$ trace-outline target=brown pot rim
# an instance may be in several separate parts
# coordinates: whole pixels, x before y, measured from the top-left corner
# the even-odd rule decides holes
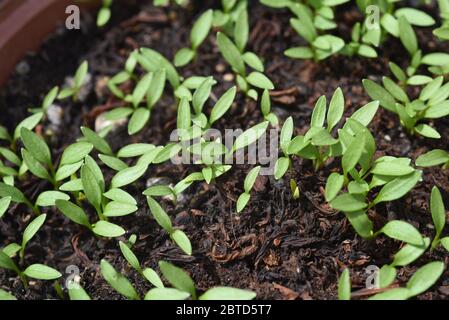
[[[72,0],[3,0],[0,5],[0,46],[0,87],[4,85],[15,68],[16,64],[30,51],[37,50],[47,36],[55,31],[57,27],[63,23],[67,17],[66,10],[67,6],[74,4],[79,4]]]

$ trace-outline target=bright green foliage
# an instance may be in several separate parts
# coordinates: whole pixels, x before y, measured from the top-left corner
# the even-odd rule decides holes
[[[231,40],[228,36],[220,32],[217,35],[217,45],[223,57],[229,64],[233,70],[237,75],[237,83],[240,89],[248,96],[255,100],[258,100],[258,92],[250,87],[254,87],[265,90],[273,90],[274,86],[270,79],[265,75],[263,73],[263,65],[260,59],[253,53],[244,53],[243,51],[246,44],[246,37],[242,42],[239,49],[236,43]],[[240,39],[241,35],[238,34],[244,29],[240,28],[236,28],[236,32],[235,39]],[[246,65],[257,71],[252,71],[251,73],[247,74]]]
[[[342,273],[339,279],[338,286],[338,296],[339,300],[350,300],[350,296],[351,286],[349,270],[345,269]]]
[[[348,44],[341,38],[330,33],[338,27],[335,19],[335,7],[349,2],[348,0],[308,1],[299,2],[292,0],[261,0],[261,3],[274,8],[287,8],[294,14],[294,18],[290,19],[290,25],[308,44],[308,46],[301,46],[288,49],[285,53],[288,57],[299,59],[313,59],[317,61],[323,60],[334,54],[357,55],[364,57],[373,58],[377,57],[377,49],[389,35],[401,40],[404,46],[412,56],[419,52],[416,36],[412,26],[425,27],[433,26],[436,22],[432,17],[423,11],[409,7],[395,8],[395,1],[381,0],[376,1],[364,0],[356,1],[357,7],[365,16],[363,22],[356,22],[352,28],[351,40]],[[443,37],[448,37],[446,27],[444,26],[434,31]],[[440,8],[445,7],[441,11],[448,12],[447,3],[442,6],[440,2]]]
[[[410,278],[405,287],[393,288],[383,291],[369,298],[371,300],[403,300],[411,298],[420,294],[427,290],[437,281],[444,271],[444,263],[435,261],[427,264],[417,270],[414,275]],[[389,264],[382,266],[376,273],[375,286],[380,289],[387,289],[395,281],[397,273],[396,268],[407,266],[422,256],[430,244],[430,238],[423,238],[423,243],[419,245],[409,243],[402,247],[394,256],[393,261]],[[345,271],[341,276],[339,282],[339,300],[346,300],[350,295],[350,282]],[[395,225],[389,230],[383,228],[387,233],[393,231],[401,235],[401,226]],[[408,237],[416,231],[402,233]],[[396,224],[403,222],[397,221],[389,222]],[[410,225],[406,229],[412,230]],[[419,232],[415,237],[419,238]]]
[[[333,137],[333,130],[341,121],[344,111],[344,97],[341,89],[337,89],[333,95],[328,109],[325,96],[320,97],[316,104],[311,117],[310,128],[305,135],[300,135],[291,139],[293,130],[293,124],[286,122],[281,133],[281,148],[285,157],[293,155],[312,160],[316,169],[322,168],[331,157],[341,157],[351,139],[347,133],[351,136],[352,129],[342,130],[338,130],[339,139]],[[350,128],[348,121],[352,123],[352,126],[361,130],[371,122],[378,108],[378,102],[374,101],[364,106],[351,116],[346,122],[345,128]],[[281,163],[275,173],[276,178],[282,177],[286,170],[286,163]],[[346,156],[345,161],[350,158]],[[341,137],[342,133],[345,136]]]
[[[404,72],[395,65],[393,63],[390,67],[394,74],[398,76],[399,84],[387,77],[383,77],[383,86],[382,86],[371,80],[366,79],[362,81],[365,89],[371,98],[379,100],[382,107],[397,114],[399,116],[401,124],[405,127],[410,134],[418,134],[428,138],[437,139],[441,137],[437,131],[426,123],[422,123],[423,120],[441,118],[449,115],[449,83],[443,84],[444,77],[440,76],[432,80],[428,81],[422,89],[418,98],[414,99],[409,98],[406,89],[412,78],[417,79],[416,76],[407,79]]]
[[[177,52],[174,61],[175,66],[178,67],[184,66],[191,62],[195,57],[197,55],[197,51],[200,45],[201,45],[208,35],[212,26],[213,18],[213,10],[209,9],[200,16],[195,23],[192,28],[190,35],[191,48],[183,48]]]
[[[442,196],[440,191],[437,187],[433,187],[430,198],[430,211],[435,229],[435,234],[434,238],[432,242],[432,248],[434,249],[440,244],[447,250],[449,251],[449,237],[441,238],[442,233],[445,226],[447,217],[445,208]]]
[[[13,295],[2,289],[0,289],[0,301],[17,300]]]
[[[237,201],[237,212],[240,213],[246,206],[250,199],[250,193],[259,174],[260,170],[260,166],[256,166],[258,167],[253,168],[247,175],[244,182],[244,193],[242,193],[239,197]]]
[[[446,169],[449,168],[449,153],[443,150],[439,149],[435,149],[430,151],[425,154],[419,156],[416,160],[416,165],[418,166],[425,167],[429,167],[441,165]]]
[[[114,269],[114,268],[110,263],[105,260],[101,260],[101,272],[104,278],[110,285],[113,288],[118,292],[127,298],[131,300],[141,300],[137,292],[129,280],[120,273]]]
[[[277,8],[288,7],[296,17],[290,19],[290,25],[308,44],[308,46],[290,48],[285,53],[288,57],[300,59],[306,59],[323,60],[330,56],[339,52],[344,48],[345,44],[344,40],[327,32],[336,28],[336,24],[334,20],[334,7],[341,4],[348,2],[348,0],[336,1],[326,1],[320,2],[306,1],[304,4],[289,0],[285,1],[261,0],[263,4]]]
[[[19,265],[14,262],[13,258],[19,253],[20,259],[20,266],[22,266],[24,259],[26,246],[38,232],[44,224],[47,215],[40,215],[28,224],[27,228],[24,231],[21,244],[11,243],[0,251],[0,268],[14,271],[21,279],[26,288],[28,285],[28,278],[31,278],[41,280],[54,280],[59,278],[63,275],[56,270],[50,267],[40,264],[33,264],[24,269],[25,270],[20,269]],[[1,296],[0,300],[2,300]]]
[[[215,287],[208,290],[197,299],[197,294],[193,280],[190,277],[186,272],[170,263],[164,261],[160,261],[159,266],[163,275],[174,288],[159,288],[151,289],[146,295],[145,300],[157,300],[186,299],[189,297],[196,301],[196,299],[203,300],[251,300],[255,298],[256,294],[250,291],[227,287]]]
[[[42,104],[39,108],[31,108],[29,111],[33,113],[38,113],[40,112],[45,113],[48,109],[55,101],[58,95],[59,89],[60,88],[56,86],[51,89],[44,98]]]
[[[436,262],[431,262],[419,268],[409,280],[406,285],[406,287],[394,288],[378,294],[370,298],[370,300],[406,300],[425,292],[426,291],[435,284],[435,282],[439,279],[443,272],[445,267],[443,262],[435,261]]]
[[[129,244],[125,243],[121,241],[119,243],[121,252],[129,264],[142,276],[154,286],[158,288],[165,288],[161,280],[157,274],[153,269],[149,268],[142,268],[138,259],[131,249]]]
[[[112,4],[113,0],[103,0],[102,6],[99,11],[97,17],[97,19],[96,23],[98,27],[102,27],[106,25],[109,21],[111,17],[111,10],[110,8]]]
[[[170,263],[163,261],[159,261],[159,267],[164,277],[174,288],[166,288],[155,271],[151,269],[153,279],[148,281],[154,284],[154,279],[157,279],[155,288],[149,290],[143,299],[148,300],[184,300],[190,297],[191,299],[196,300],[198,299],[194,282],[186,272]],[[108,261],[102,259],[101,264],[101,271],[104,278],[116,291],[128,299],[133,300],[139,300],[141,299],[136,290],[128,279],[114,268]],[[210,289],[198,298],[201,300],[251,300],[255,298],[256,294],[250,291],[227,287],[216,287]],[[127,260],[131,265],[136,264],[137,260],[133,254],[129,255],[131,251],[126,249],[125,244],[121,244],[121,248]]]
[[[437,0],[442,21],[442,25],[438,28],[433,30],[433,34],[437,37],[442,40],[449,40],[449,1],[447,0]]]
[[[73,83],[70,87],[64,88],[60,91],[58,95],[58,99],[65,99],[69,97],[73,97],[73,99],[75,102],[78,98],[79,93],[81,89],[85,83],[88,72],[88,62],[84,60],[78,68],[73,79]],[[105,2],[109,1],[110,2],[113,0],[104,0]]]
[[[150,196],[147,196],[147,201],[152,215],[159,225],[169,234],[172,239],[186,254],[191,255],[192,253],[192,249],[190,241],[183,231],[178,229],[176,230],[173,228],[172,223],[170,218],[163,208]]]
[[[125,95],[121,90],[117,88],[117,85],[132,78],[136,60],[137,53],[133,52],[130,57],[127,64],[132,64],[128,67],[128,71],[123,71],[109,81],[109,87],[112,92],[130,106],[128,107],[121,107],[114,109],[106,114],[106,119],[111,120],[117,120],[129,118],[128,127],[128,132],[131,136],[141,131],[150,119],[152,109],[162,96],[165,87],[166,77],[166,73],[165,69],[157,70],[146,74],[137,82],[132,94]]]
[[[8,184],[13,186],[15,177],[22,177],[28,170],[28,168],[23,160],[20,152],[17,152],[17,143],[21,137],[21,130],[24,129],[33,130],[43,118],[43,113],[40,108],[32,115],[21,121],[15,128],[13,135],[12,136],[4,126],[0,126],[0,141],[2,141],[10,144],[10,147],[0,147],[0,176],[3,177],[3,181]],[[53,97],[51,98],[45,98],[50,102]],[[9,162],[4,164],[3,160]]]
[[[415,169],[410,165],[411,159],[386,156],[375,159],[374,155],[376,150],[375,140],[367,128],[357,120],[364,121],[360,114],[354,114],[339,132],[342,174],[334,173],[330,175],[326,184],[325,193],[326,199],[334,209],[344,212],[355,229],[362,237],[369,238],[378,234],[373,234],[373,225],[365,212],[379,203],[396,200],[407,194],[421,179],[421,171]],[[405,238],[399,239],[408,242]]]
[[[405,287],[399,287],[388,289],[369,298],[369,300],[406,300],[419,295],[431,288],[440,277],[444,271],[445,267],[443,262],[435,261],[427,264],[418,269],[408,281]],[[396,270],[393,266],[385,265],[377,272],[377,284],[378,288],[386,288],[393,283],[396,277]],[[347,270],[346,268],[339,280],[339,300],[349,300],[351,288]]]
[[[60,197],[55,200],[55,204],[60,211],[68,218],[75,223],[85,226],[99,236],[106,237],[118,237],[125,234],[125,230],[117,225],[107,221],[110,218],[125,216],[133,213],[138,210],[136,201],[130,194],[119,188],[123,185],[127,185],[126,181],[135,181],[132,179],[137,179],[134,172],[129,172],[128,169],[121,171],[112,179],[111,186],[106,192],[106,186],[103,174],[100,168],[93,158],[88,155],[86,155],[80,170],[80,179],[72,180],[59,188],[64,191],[82,192],[83,196],[95,210],[100,220],[93,224],[91,224],[87,214],[82,207],[71,202],[67,199]],[[81,148],[87,152],[90,148]],[[78,147],[72,150],[79,150],[79,145]],[[146,166],[141,165],[146,171]],[[123,183],[118,184],[118,180]]]

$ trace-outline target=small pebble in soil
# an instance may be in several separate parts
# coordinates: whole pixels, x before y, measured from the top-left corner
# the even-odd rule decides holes
[[[397,218],[397,214],[393,211],[389,210],[387,216],[388,214],[388,221],[396,220]]]
[[[64,112],[63,108],[60,106],[55,104],[51,104],[48,108],[46,112],[47,117],[53,130],[58,128],[61,125]]]
[[[110,78],[108,77],[99,77],[96,79],[95,86],[95,94],[96,94],[98,98],[102,98],[106,95],[107,91],[108,93],[107,84]]]
[[[169,185],[171,184],[171,180],[169,178],[165,177],[153,177],[146,180],[146,187],[148,188],[152,186],[165,185]]]
[[[391,137],[389,135],[385,135],[384,138],[386,141],[391,142]]]
[[[112,125],[112,127],[111,132],[127,123],[127,119],[121,119],[113,121],[107,120],[105,117],[105,113],[102,113],[96,118],[95,123],[95,132],[99,132],[103,129],[111,125]]]
[[[87,73],[85,77],[84,83],[82,87],[80,89],[77,95],[78,100],[82,102],[85,102],[93,87],[92,79],[92,75],[93,74]],[[74,83],[74,77],[70,76],[71,77],[66,77],[64,83],[64,87],[73,87]]]
[[[21,61],[16,67],[16,72],[20,75],[24,75],[28,74],[31,68],[27,61],[23,60],[25,61]]]
[[[228,73],[223,76],[223,80],[227,82],[233,82],[234,80],[234,75],[230,73]]]
[[[225,71],[226,67],[224,64],[219,63],[219,64],[216,65],[215,70],[219,73],[223,73]]]

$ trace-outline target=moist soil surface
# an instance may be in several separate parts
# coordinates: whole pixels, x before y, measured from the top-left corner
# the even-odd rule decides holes
[[[236,200],[243,190],[243,179],[251,165],[237,165],[213,184],[198,183],[186,190],[175,207],[170,201],[162,200],[161,204],[171,216],[175,227],[183,229],[192,242],[193,256],[185,255],[151,217],[142,191],[156,178],[174,184],[190,173],[199,170],[195,166],[167,164],[151,166],[143,179],[126,189],[138,198],[139,210],[135,215],[113,220],[127,230],[127,236],[135,234],[139,237],[134,250],[142,265],[158,270],[158,260],[170,261],[186,270],[193,278],[199,291],[220,285],[251,289],[256,292],[259,299],[336,299],[338,276],[345,267],[350,268],[353,292],[365,288],[368,266],[388,264],[401,243],[382,237],[367,241],[357,236],[344,215],[332,210],[324,199],[323,192],[327,176],[340,165],[337,161],[316,172],[309,161],[295,159],[293,172],[280,181],[266,175],[258,178],[249,204],[241,215],[235,213]],[[177,50],[188,45],[189,30],[194,20],[206,5],[214,7],[217,3],[208,1],[186,9],[177,7],[155,8],[147,1],[139,1],[135,6],[116,4],[113,8],[113,20],[105,29],[99,30],[94,26],[94,18],[84,13],[81,31],[61,30],[49,38],[38,53],[29,55],[21,62],[0,94],[0,122],[11,130],[28,114],[28,108],[39,105],[45,93],[56,85],[61,85],[67,76],[72,75],[81,61],[89,60],[91,78],[84,100],[57,102],[63,110],[59,121],[47,121],[36,129],[50,143],[54,159],[59,159],[63,150],[80,136],[80,126],[95,127],[96,119],[101,113],[121,105],[108,91],[105,86],[107,79],[122,70],[126,59],[132,50],[141,47],[152,47],[171,59]],[[283,122],[289,115],[294,118],[297,135],[308,130],[310,116],[316,100],[323,94],[330,97],[337,87],[342,87],[346,100],[346,116],[370,101],[361,84],[363,77],[379,81],[383,75],[389,75],[388,62],[393,61],[404,67],[409,59],[407,53],[397,40],[388,40],[381,48],[377,59],[337,56],[317,64],[311,61],[289,59],[282,54],[285,49],[303,42],[289,26],[290,12],[267,8],[255,2],[250,8],[251,31],[248,49],[255,52],[265,60],[266,73],[274,82],[276,90],[272,92],[273,110]],[[130,279],[142,295],[151,288],[127,263],[120,252],[117,240],[98,239],[85,229],[69,221],[55,209],[46,207],[47,223],[28,245],[25,264],[44,263],[61,271],[65,280],[72,272],[71,266],[77,266],[85,290],[95,299],[123,299],[102,278],[99,266],[101,259],[105,259]],[[439,187],[449,208],[449,173],[438,168],[424,170],[423,181],[407,196],[397,201],[377,206],[368,213],[378,228],[391,219],[401,219],[411,223],[427,236],[433,237],[434,232],[428,205],[431,188],[435,185]],[[435,148],[449,150],[449,119],[438,120],[434,124],[443,137],[437,141],[407,135],[401,128],[398,117],[380,108],[370,128],[377,141],[378,156],[387,155],[413,158]],[[170,133],[176,126],[176,106],[169,88],[152,113],[151,120],[142,133],[129,137],[125,126],[119,126],[107,137],[115,151],[128,143],[143,142],[159,145],[167,143]],[[179,71],[185,77],[196,75],[213,75],[218,82],[213,95],[218,96],[234,84],[232,73],[215,46],[215,36],[212,32],[201,48],[197,60]],[[51,282],[32,281],[27,290],[13,273],[0,270],[0,288],[10,291],[19,299],[59,299]],[[262,121],[263,117],[256,103],[240,94],[229,113],[216,125],[220,128],[247,128]],[[33,216],[26,207],[13,205],[0,221],[0,246],[20,241],[22,232]],[[428,252],[410,266],[399,269],[396,285],[403,285],[419,266],[434,260],[449,262],[447,255],[441,248]],[[346,38],[350,35],[350,26],[361,19],[360,13],[352,6],[342,6],[337,12],[338,34]],[[417,299],[447,299],[449,295],[449,272],[445,271],[437,284]],[[19,186],[31,199],[51,186],[29,175]],[[430,31],[419,28],[418,35],[423,51],[435,50],[448,51],[448,47],[436,42]],[[298,182],[301,193],[299,200],[293,200],[289,186],[290,177]],[[108,180],[114,173],[104,167]],[[426,12],[435,13],[434,8],[425,7]]]

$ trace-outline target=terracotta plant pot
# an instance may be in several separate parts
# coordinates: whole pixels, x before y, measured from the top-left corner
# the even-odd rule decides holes
[[[70,0],[1,0],[0,5],[0,85],[1,87],[8,78],[18,62],[23,58],[25,54],[31,50],[36,50],[45,38],[48,35],[55,31],[58,25],[64,22],[67,16],[66,11],[66,7],[77,2]]]

